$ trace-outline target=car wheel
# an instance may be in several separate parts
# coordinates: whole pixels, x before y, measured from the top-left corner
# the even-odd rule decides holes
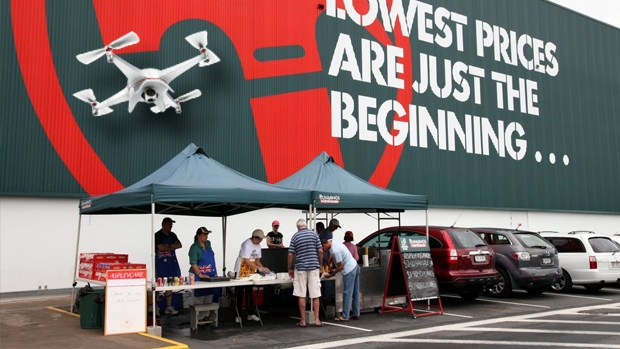
[[[511,294],[512,290],[512,286],[509,273],[502,268],[496,268],[500,275],[498,283],[488,288],[486,291],[488,295],[496,297],[503,297],[501,298],[507,297]]]
[[[484,290],[481,288],[467,288],[457,293],[461,298],[467,300],[474,300],[480,296],[483,292]]]
[[[549,289],[551,287],[548,285],[544,286],[540,286],[536,287],[526,288],[526,290],[529,294],[538,295],[543,293]]]
[[[570,276],[567,271],[562,269],[563,273],[560,279],[557,283],[552,284],[551,288],[555,291],[558,292],[568,292],[572,289],[573,283],[572,285],[572,280]]]
[[[589,284],[585,285],[582,285],[589,291],[597,291],[601,290],[604,286],[605,285],[597,284]]]

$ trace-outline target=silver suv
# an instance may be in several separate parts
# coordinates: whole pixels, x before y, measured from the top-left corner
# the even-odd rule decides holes
[[[568,233],[548,232],[541,232],[542,236],[552,243],[558,251],[563,274],[562,279],[551,287],[556,291],[565,292],[570,290],[573,285],[582,285],[587,289],[592,291],[599,290],[607,284],[612,284],[620,281],[620,247],[613,242],[610,237],[589,231],[573,231]]]
[[[558,254],[554,246],[537,233],[512,229],[496,228],[469,228],[475,232],[492,248],[496,255],[496,270],[502,275],[499,283],[486,290],[489,295],[499,297],[508,297],[514,288],[524,288],[529,294],[541,294],[561,278],[562,272],[559,262]]]

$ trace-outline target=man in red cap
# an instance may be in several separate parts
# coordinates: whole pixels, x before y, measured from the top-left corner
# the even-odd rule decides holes
[[[283,235],[279,232],[278,231],[280,224],[278,220],[274,220],[272,223],[272,231],[267,234],[267,240],[266,240],[268,248],[272,249],[277,248],[284,248],[283,239]]]

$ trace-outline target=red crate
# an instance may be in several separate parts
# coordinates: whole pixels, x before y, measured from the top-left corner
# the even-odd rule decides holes
[[[79,270],[78,273],[78,277],[81,278],[88,279],[92,279],[93,277],[94,271],[92,270],[88,271],[84,270]]]
[[[112,270],[127,269],[146,269],[146,264],[134,263],[113,263],[106,265],[108,266],[103,266],[99,263],[96,269]]]
[[[95,264],[100,263],[128,263],[128,254],[103,253],[80,253],[80,262],[91,262]]]
[[[134,263],[98,263],[94,270],[93,275],[93,279],[100,281],[106,281],[106,271],[109,270],[135,269],[146,269],[146,264]]]
[[[92,262],[80,262],[78,270],[78,277],[81,278],[91,279],[93,278],[94,270],[95,269]]]

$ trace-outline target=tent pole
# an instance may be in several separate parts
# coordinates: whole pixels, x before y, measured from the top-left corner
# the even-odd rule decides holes
[[[75,257],[74,268],[72,289],[71,302],[71,307],[70,309],[72,313],[75,301],[74,299],[75,295],[75,287],[77,283],[76,280],[79,256],[79,247],[81,231],[81,223],[82,215],[81,213],[79,214],[78,223],[77,235],[76,248]]]
[[[226,229],[227,221],[226,216],[223,216],[222,219],[222,223],[223,249],[223,276],[226,276]]]
[[[155,222],[155,204],[153,201],[153,194],[151,194],[151,228],[150,232],[151,238],[151,282],[152,304],[152,328],[157,327],[157,313],[156,311],[158,306],[156,301],[157,297],[155,290],[156,286],[157,286],[156,282],[155,255],[155,240],[154,236]]]
[[[427,241],[429,241],[429,233],[428,216],[428,209],[426,209],[425,212],[426,229],[426,233]]]

